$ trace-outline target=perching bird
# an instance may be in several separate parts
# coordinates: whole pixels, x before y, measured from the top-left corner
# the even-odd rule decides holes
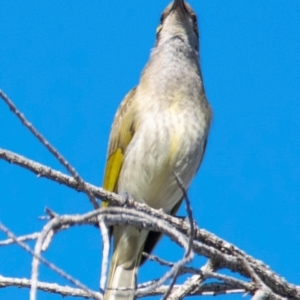
[[[162,209],[167,213],[175,214],[182,202],[183,194],[174,174],[180,179],[187,190],[200,165],[204,154],[212,115],[212,111],[206,98],[199,62],[199,35],[196,15],[190,6],[182,0],[173,0],[162,13],[161,22],[157,29],[156,43],[149,60],[143,71],[138,85],[128,93],[117,111],[111,130],[104,181],[104,188],[109,191],[129,194],[134,200],[148,205],[156,209]],[[159,239],[159,233],[149,232],[145,230],[139,230],[132,226],[113,226],[114,248],[104,300],[125,300],[134,299],[137,270],[143,259],[141,253],[151,251]]]

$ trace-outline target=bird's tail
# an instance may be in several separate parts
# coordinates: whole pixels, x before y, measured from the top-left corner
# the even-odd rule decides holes
[[[136,282],[137,266],[135,265],[129,268],[125,268],[124,265],[119,265],[115,262],[111,263],[111,268],[106,291],[103,300],[133,300],[134,298],[135,288]]]
[[[129,225],[127,228],[121,230],[122,232],[121,238],[117,240],[112,258],[107,286],[105,294],[103,300],[131,300],[135,299],[136,281],[137,272],[141,257],[141,245],[145,238],[140,236],[138,237],[134,235],[130,235],[137,230]],[[131,234],[128,235],[129,230]],[[121,228],[118,226],[119,227],[116,231]],[[114,231],[114,235],[116,239],[116,237]],[[126,247],[124,247],[126,243]]]

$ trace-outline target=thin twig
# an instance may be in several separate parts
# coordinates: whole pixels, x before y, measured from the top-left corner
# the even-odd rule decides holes
[[[190,224],[189,241],[189,245],[188,252],[186,253],[187,257],[192,250],[193,252],[193,241],[195,234],[194,221],[193,214],[190,201],[188,196],[187,191],[184,186],[182,180],[178,177],[176,173],[174,171],[174,176],[177,182],[177,183],[181,190],[183,194],[183,197],[186,203],[186,208],[188,216],[189,226]]]
[[[62,270],[44,258],[40,256],[36,258],[40,261],[44,264],[49,268],[54,271],[62,277],[74,284],[76,286],[82,289],[88,293],[89,293],[91,298],[99,300],[103,300],[102,299],[99,295],[94,293],[94,292],[84,285],[77,280],[73,278]],[[0,222],[0,230],[4,232],[8,237],[12,239],[22,248],[33,256],[35,257],[35,254],[29,246],[22,242],[18,241],[16,236],[6,227]]]
[[[109,256],[110,244],[109,229],[107,225],[105,223],[102,218],[99,217],[100,230],[102,237],[102,259],[101,268],[100,287],[100,292],[104,294],[107,279],[107,275],[109,266]]]
[[[188,218],[190,227],[189,238],[189,246],[185,254],[184,253],[184,258],[188,258],[193,255],[193,241],[195,232],[194,229],[194,222],[190,201],[187,192],[184,186],[182,181],[177,175],[175,172],[173,172],[175,179],[183,194],[183,198],[185,199],[187,212],[188,214]],[[170,282],[169,288],[166,292],[162,299],[162,300],[166,300],[169,296],[175,283],[180,271],[179,267]]]
[[[51,145],[51,144],[27,119],[24,114],[19,111],[14,103],[8,97],[4,92],[0,90],[0,96],[8,106],[10,109],[17,117],[22,123],[50,152],[66,169],[83,188],[84,192],[86,193],[95,209],[97,209],[99,206],[97,202],[91,192],[86,188],[85,183],[78,173],[59,152],[55,147]]]
[[[58,294],[64,297],[67,296],[77,297],[81,297],[89,299],[91,299],[91,294],[87,292],[82,289],[75,288],[68,286],[62,286],[55,283],[39,282],[38,281],[37,286],[39,290],[51,293]],[[30,288],[32,283],[31,280],[23,278],[16,278],[4,277],[0,275],[0,288],[12,286],[12,287],[25,288]],[[98,292],[94,291],[92,292],[100,298],[101,298],[101,294]]]
[[[196,292],[190,295],[191,296],[213,296],[222,295],[239,294],[243,294],[247,291],[243,289],[239,289],[229,285],[222,283],[209,283],[203,285],[198,288],[200,289]],[[165,285],[151,291],[150,290],[148,294],[140,294],[139,290],[138,288],[137,294],[139,298],[153,296],[157,296],[165,294],[169,286]],[[174,293],[182,287],[181,285],[176,285],[173,287]],[[281,299],[275,299],[278,300],[283,300]],[[171,299],[173,298],[168,298]]]
[[[155,255],[150,254],[145,252],[143,252],[143,255],[148,259],[152,261],[156,262],[163,266],[173,267],[175,263],[167,261],[162,259]],[[190,273],[191,274],[200,274],[200,270],[198,270],[195,268],[184,266],[183,266],[181,270],[181,273],[184,274]]]
[[[17,241],[22,242],[30,241],[32,240],[36,240],[38,237],[40,233],[38,232],[36,232],[34,233],[22,236],[17,237]],[[13,239],[10,238],[2,241],[0,241],[0,246],[6,246],[11,244],[15,244],[17,242]]]
[[[201,274],[199,275],[195,275],[189,278],[176,290],[170,295],[169,300],[177,300],[184,299],[184,297],[190,294],[192,294],[200,288],[201,284],[205,279],[203,275],[203,272],[208,268],[209,264],[209,262],[207,262],[200,270]]]
[[[7,150],[0,148],[0,158],[24,168],[36,174],[39,178],[44,177],[48,179],[52,180],[58,183],[63,184],[77,191],[85,192],[83,186],[77,182],[74,178],[53,169],[49,167],[36,162],[25,157]],[[122,197],[114,193],[108,192],[103,189],[87,183],[84,184],[87,188],[97,199],[104,200],[114,205],[121,205],[124,201]]]

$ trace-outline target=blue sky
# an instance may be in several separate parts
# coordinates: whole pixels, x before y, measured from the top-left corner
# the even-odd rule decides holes
[[[233,1],[194,1],[190,1],[198,15],[201,37],[201,63],[207,96],[214,110],[214,117],[205,159],[189,192],[195,217],[200,226],[233,243],[251,255],[263,261],[292,283],[299,284],[300,210],[300,128],[299,124],[300,108],[300,4],[299,0]],[[137,84],[139,76],[153,46],[160,14],[169,1],[56,1],[1,1],[0,22],[0,88],[11,98],[30,120],[61,152],[86,180],[98,186],[102,181],[109,130],[115,111],[126,92]],[[30,173],[0,160],[0,220],[18,235],[40,230],[43,224],[38,218],[46,206],[61,214],[85,212],[92,209],[85,196],[45,179],[38,179]],[[60,233],[45,256],[90,287],[96,289],[98,285],[101,246],[99,232],[93,228],[75,228],[66,233]],[[8,110],[4,103],[0,102],[0,146],[57,169],[64,170]],[[30,256],[15,246],[0,249],[0,274],[4,276],[30,277]],[[164,239],[155,252],[171,262],[179,257],[181,251],[172,251],[170,240]],[[0,290],[0,299],[24,299],[28,297],[27,289],[8,288]],[[42,266],[39,279],[46,281],[60,281],[56,275]],[[158,268],[149,265],[140,270],[140,281],[147,280]],[[39,299],[61,299],[61,297],[39,293]],[[184,208],[178,214],[185,215]]]

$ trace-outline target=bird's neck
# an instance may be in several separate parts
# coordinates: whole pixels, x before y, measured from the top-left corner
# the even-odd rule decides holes
[[[174,38],[161,45],[156,46],[152,51],[150,59],[143,72],[140,84],[146,84],[149,88],[162,90],[162,89],[171,87],[175,90],[177,86],[184,86],[189,87],[186,83],[187,78],[191,84],[202,84],[199,62],[198,52],[190,47],[179,38]]]

